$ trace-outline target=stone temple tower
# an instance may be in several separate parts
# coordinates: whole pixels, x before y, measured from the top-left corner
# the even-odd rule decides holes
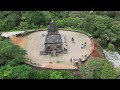
[[[47,34],[45,38],[45,44],[44,42],[45,46],[45,52],[48,54],[53,52],[54,50],[56,54],[57,53],[61,53],[62,51],[62,39],[61,35],[58,31],[58,29],[55,22],[53,20],[49,23],[51,24],[49,25]]]

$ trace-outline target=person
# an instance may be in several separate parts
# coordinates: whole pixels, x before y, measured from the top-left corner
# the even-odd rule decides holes
[[[84,47],[86,47],[86,41],[84,44]]]
[[[79,61],[75,60],[75,66],[78,66],[78,62]]]
[[[83,43],[81,46],[81,50],[83,47]]]
[[[74,38],[72,36],[72,41],[74,41]]]
[[[83,59],[79,58],[80,62],[80,64],[83,64],[82,60]]]
[[[86,59],[87,55],[87,53],[85,56]]]
[[[65,49],[64,47],[64,51],[67,51],[66,47]]]
[[[74,58],[73,65],[74,66],[76,66],[75,60]]]
[[[75,66],[75,62],[73,60],[73,66]]]
[[[72,41],[74,44],[74,38],[72,36]]]
[[[66,51],[68,50],[66,49],[65,49]]]

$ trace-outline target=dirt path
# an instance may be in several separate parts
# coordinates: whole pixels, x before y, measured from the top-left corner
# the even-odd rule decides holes
[[[12,35],[11,40],[15,45],[18,45],[22,47],[23,48],[25,48],[26,45],[28,40],[27,37],[19,37],[13,36]]]

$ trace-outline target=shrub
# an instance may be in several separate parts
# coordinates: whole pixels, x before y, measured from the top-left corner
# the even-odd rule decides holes
[[[87,79],[115,79],[117,74],[116,73],[115,69],[112,64],[112,63],[107,60],[103,59],[95,59],[91,60],[87,63],[81,68],[80,67],[81,76],[82,78]]]
[[[108,50],[113,51],[115,51],[115,48],[113,44],[111,43],[109,43],[108,46]]]

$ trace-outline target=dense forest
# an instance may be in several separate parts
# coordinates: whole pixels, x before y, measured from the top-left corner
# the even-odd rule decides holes
[[[61,28],[75,30],[83,32],[90,35],[98,41],[102,47],[108,49],[112,51],[116,51],[120,52],[120,11],[0,11],[0,32],[15,31],[25,30],[32,29],[36,29],[47,28],[49,24],[52,19],[56,21],[58,28]],[[96,63],[94,60],[87,65],[83,67],[80,71],[84,73],[83,76],[79,77],[75,77],[71,72],[72,71],[66,71],[48,70],[50,71],[42,70],[38,70],[36,71],[32,70],[31,66],[22,63],[27,59],[23,56],[26,55],[26,51],[21,48],[17,46],[12,44],[9,40],[1,38],[0,39],[0,66],[1,64],[0,71],[0,78],[20,79],[27,79],[31,78],[36,79],[40,78],[45,79],[50,79],[54,78],[63,79],[82,78],[97,78],[101,79],[108,78],[115,78],[120,75],[116,72],[109,62],[105,61]],[[94,65],[99,66],[96,70],[96,72],[91,72],[90,70],[96,67]],[[86,70],[88,70],[87,73],[89,70],[89,75],[85,75]],[[97,71],[101,70],[101,74]],[[88,68],[89,69],[84,69],[84,68]],[[108,73],[105,72],[108,71]],[[107,74],[110,73],[110,75]]]

